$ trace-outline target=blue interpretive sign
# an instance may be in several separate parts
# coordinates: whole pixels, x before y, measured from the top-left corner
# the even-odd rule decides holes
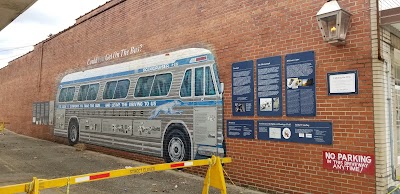
[[[271,140],[289,142],[303,143],[312,144],[316,144],[331,145],[333,140],[332,127],[332,122],[310,122],[288,121],[258,121],[258,139],[265,140]]]
[[[281,56],[272,57],[259,59],[258,59],[256,63],[257,77],[257,103],[258,107],[257,112],[258,116],[282,116],[282,60]]]
[[[252,120],[228,120],[227,123],[227,131],[228,137],[233,138],[239,138],[254,139],[254,121]]]
[[[232,110],[233,116],[254,116],[254,82],[253,75],[254,77],[253,70],[253,61],[246,61],[235,63],[233,63],[232,68]]]
[[[315,55],[314,51],[306,51],[308,52],[297,53],[286,55],[285,59],[286,95],[286,116],[316,116],[316,98],[315,59]]]

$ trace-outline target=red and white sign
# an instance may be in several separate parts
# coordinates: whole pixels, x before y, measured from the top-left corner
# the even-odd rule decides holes
[[[375,159],[373,155],[361,154],[357,154],[338,152],[323,151],[323,167],[327,169],[337,170],[349,172],[355,172],[364,174],[373,175],[375,174]]]

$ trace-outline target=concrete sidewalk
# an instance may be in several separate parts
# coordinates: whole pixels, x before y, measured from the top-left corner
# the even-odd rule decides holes
[[[125,159],[115,157],[91,151],[77,151],[72,147],[51,142],[28,137],[16,134],[10,131],[5,131],[4,135],[0,135],[0,186],[23,183],[31,181],[34,176],[43,179],[48,179],[111,170],[120,169],[129,166],[141,166],[145,164]],[[185,194],[190,193],[201,193],[203,184],[203,178],[182,172],[176,171],[163,171],[137,175],[74,185],[70,186],[70,194],[108,194],[113,193],[117,194],[124,193],[128,194],[163,193]],[[253,191],[238,187],[229,185],[228,188],[228,193],[260,194],[260,192]],[[66,187],[46,190],[40,193],[47,194],[57,194],[66,193]],[[219,193],[219,191],[213,189],[211,193]]]

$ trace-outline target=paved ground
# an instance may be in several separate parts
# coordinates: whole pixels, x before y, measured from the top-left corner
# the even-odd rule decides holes
[[[90,151],[76,151],[74,147],[63,145],[19,135],[6,130],[4,135],[0,135],[0,186],[22,183],[31,181],[33,176],[40,178],[47,179],[76,175],[123,168],[127,166],[140,166],[144,164],[130,160],[119,158]],[[71,185],[70,194],[125,194],[168,193],[180,194],[194,193],[202,193],[203,178],[178,171],[163,171],[106,180],[75,185]],[[234,193],[255,194],[260,193],[229,185],[228,186],[228,193]],[[66,187],[57,189],[45,190],[41,194],[57,194],[66,193]],[[220,193],[215,190],[209,193]]]

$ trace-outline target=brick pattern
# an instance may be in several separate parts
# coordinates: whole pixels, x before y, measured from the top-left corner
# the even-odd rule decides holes
[[[395,112],[394,108],[390,109],[389,108],[387,100],[391,95],[393,100],[395,98],[394,93],[389,93],[387,87],[387,70],[393,76],[393,69],[386,66],[382,60],[378,59],[378,53],[379,51],[383,59],[390,60],[390,45],[386,44],[391,42],[390,33],[381,28],[380,27],[378,32],[377,13],[377,1],[371,0],[370,6],[371,8],[371,33],[372,53],[373,89],[374,111],[375,145],[376,167],[376,193],[387,193],[387,188],[396,184],[392,179],[391,162],[390,154],[392,154],[390,149],[389,116],[388,112],[391,111]],[[394,80],[390,80],[392,83],[392,92],[394,88]],[[378,36],[382,40],[378,42]],[[378,44],[380,44],[380,51],[378,45]],[[393,122],[393,126],[395,126],[395,122]],[[394,161],[398,161],[396,157]],[[397,151],[393,152],[397,154]]]
[[[377,163],[377,193],[386,193],[387,187],[397,185],[392,178],[392,168],[391,170],[392,160],[391,155],[393,155],[394,164],[397,164],[397,147],[395,142],[395,148],[391,151],[390,138],[390,121],[392,127],[395,129],[396,124],[395,119],[396,118],[395,113],[396,113],[394,101],[395,97],[394,80],[394,67],[391,61],[391,52],[392,48],[390,44],[391,34],[387,31],[381,28],[380,30],[381,44],[381,51],[382,57],[385,62],[381,61],[375,63],[374,66],[378,67],[382,67],[381,71],[376,69],[374,75],[374,81],[377,87],[374,90],[374,101],[380,104],[376,106],[375,119],[375,135]],[[393,141],[397,142],[396,130],[394,130],[393,139]],[[388,91],[388,82],[389,81],[391,89]],[[392,120],[389,119],[391,110],[392,114]],[[391,99],[391,104],[389,104],[388,99]],[[388,80],[388,74],[391,78]]]
[[[4,95],[0,95],[0,119],[11,121],[10,129],[19,133],[50,140],[64,142],[59,138],[53,137],[51,127],[31,125],[32,102],[54,100],[58,83],[66,73],[87,69],[86,61],[90,58],[133,46],[144,45],[141,53],[105,62],[96,67],[190,47],[202,47],[212,50],[219,65],[221,81],[225,83],[225,119],[278,120],[332,121],[334,133],[333,146],[327,146],[276,142],[257,140],[226,139],[227,151],[228,156],[233,157],[233,163],[225,166],[227,171],[235,183],[252,187],[265,191],[272,191],[288,193],[358,193],[375,193],[375,176],[322,169],[322,150],[371,154],[375,154],[374,125],[373,76],[371,35],[370,0],[342,0],[338,2],[353,15],[346,45],[337,47],[323,42],[316,20],[315,15],[325,2],[317,0],[266,1],[262,0],[247,1],[239,0],[228,0],[188,1],[180,0],[160,1],[126,0],[92,17],[82,16],[80,25],[74,26],[36,46],[34,51],[10,63],[10,65],[0,70],[0,89]],[[314,50],[316,54],[317,117],[232,117],[231,106],[231,64],[238,61],[253,60],[264,57],[293,53]],[[326,73],[357,69],[359,76],[359,95],[327,96]],[[160,159],[94,146],[88,148],[123,156],[145,162],[158,163]],[[202,167],[190,171],[201,174]],[[43,59],[40,59],[43,45]]]

